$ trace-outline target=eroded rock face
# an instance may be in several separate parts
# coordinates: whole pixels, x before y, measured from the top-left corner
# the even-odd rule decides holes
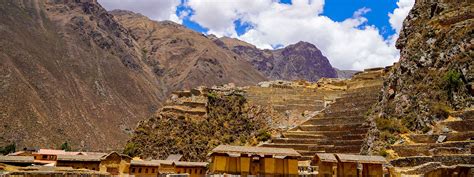
[[[174,92],[173,96],[169,99],[164,107],[154,116],[139,123],[132,137],[125,148],[125,152],[132,156],[139,156],[143,158],[148,158],[161,159],[165,158],[170,154],[183,154],[184,160],[195,161],[206,161],[206,154],[215,147],[221,144],[255,145],[261,141],[268,140],[273,131],[278,127],[280,121],[277,114],[272,112],[270,107],[260,106],[248,103],[247,98],[243,95],[243,91],[238,89],[214,88],[213,89],[201,87],[187,91],[180,91]]]
[[[372,116],[381,120],[391,120],[399,122],[407,131],[425,133],[431,130],[434,122],[446,119],[450,112],[454,110],[464,110],[472,108],[474,104],[473,95],[474,69],[473,51],[474,35],[474,6],[472,1],[441,1],[434,0],[430,1],[417,1],[404,22],[404,26],[396,45],[400,50],[401,54],[400,61],[392,69],[386,79],[384,85],[382,99],[378,104]],[[368,142],[369,147],[378,146],[373,144],[376,140],[372,135]],[[391,133],[397,134],[401,132],[397,130]]]
[[[222,37],[224,38],[214,39],[214,42],[220,45],[220,46],[231,50],[240,56],[251,62],[254,68],[255,68],[269,78],[275,80],[306,80],[312,82],[318,81],[321,77],[330,78],[334,78],[338,77],[336,70],[332,67],[328,60],[317,47],[310,43],[302,41],[279,50],[261,50],[250,44],[232,38]]]

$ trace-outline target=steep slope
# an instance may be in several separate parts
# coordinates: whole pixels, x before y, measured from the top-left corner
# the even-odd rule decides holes
[[[296,127],[284,132],[282,137],[273,137],[270,143],[263,144],[264,147],[269,147],[292,148],[298,151],[302,156],[301,160],[311,160],[315,154],[319,152],[340,153],[359,153],[362,144],[367,133],[369,127],[363,125],[366,120],[366,114],[378,100],[379,92],[382,87],[383,77],[386,73],[386,70],[382,68],[366,70],[355,75],[349,80],[347,80],[347,90],[324,109],[320,112]]]
[[[0,56],[1,62],[0,83],[0,145],[16,143],[19,148],[26,146],[57,147],[66,141],[70,142],[74,148],[80,148],[90,150],[106,150],[122,148],[128,138],[128,135],[137,122],[152,115],[173,90],[194,87],[200,85],[213,85],[231,82],[241,85],[253,84],[266,79],[247,62],[231,52],[217,46],[205,37],[181,26],[170,22],[155,22],[132,15],[131,20],[121,23],[94,0],[56,0],[52,1],[26,0],[15,1],[8,0],[0,2]],[[133,25],[124,27],[122,24]]]
[[[0,143],[16,143],[19,148],[26,146],[57,147],[67,140],[76,148],[102,150],[119,148],[126,140],[128,131],[141,119],[151,114],[154,107],[160,104],[162,90],[156,83],[157,79],[140,59],[139,49],[128,31],[122,27],[99,5],[92,1],[81,1],[75,2],[28,0],[8,0],[0,2],[0,97]]]
[[[215,43],[224,48],[232,51],[252,63],[255,68],[269,78],[273,79],[292,80],[306,80],[314,82],[323,77],[330,78],[335,78],[338,76],[336,70],[331,65],[326,57],[322,55],[321,51],[315,45],[305,42],[299,42],[281,49],[275,50],[261,50],[252,45],[237,39],[225,37],[217,38],[210,36],[209,38],[214,40]]]
[[[274,128],[278,126],[279,121],[278,116],[269,109],[265,107],[253,105],[247,102],[242,90],[235,88],[208,88],[203,87],[186,91],[176,91],[157,114],[149,119],[142,121],[137,127],[132,138],[128,143],[125,149],[125,153],[134,156],[140,156],[143,158],[164,158],[173,153],[183,154],[184,160],[203,161],[207,159],[206,154],[215,147],[221,144],[255,145],[260,141],[264,141],[270,138],[270,134]]]
[[[152,66],[156,74],[163,77],[163,83],[169,83],[171,90],[182,89],[190,89],[200,85],[210,86],[223,84],[231,82],[240,85],[252,85],[267,79],[253,68],[250,63],[228,50],[221,48],[201,34],[188,29],[183,26],[169,21],[159,22],[153,21],[143,15],[121,10],[110,11],[125,27],[129,29],[136,38],[141,48],[144,55],[143,60]]]
[[[474,142],[472,136],[474,129],[474,94],[473,90],[474,76],[473,44],[474,28],[474,4],[468,0],[448,1],[435,0],[431,1],[417,1],[404,22],[404,26],[396,45],[401,51],[400,61],[393,67],[385,81],[381,100],[370,115],[370,123],[372,127],[363,149],[363,153],[380,153],[396,159],[391,163],[403,174],[420,174],[443,165],[472,164],[472,146]]]

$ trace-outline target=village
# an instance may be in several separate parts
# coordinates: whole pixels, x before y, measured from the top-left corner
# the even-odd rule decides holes
[[[142,177],[165,176],[188,176],[192,177],[211,176],[230,175],[253,176],[317,176],[358,176],[382,176],[388,173],[386,166],[387,162],[383,156],[367,156],[347,154],[317,153],[309,163],[297,162],[301,155],[293,149],[285,148],[251,147],[242,146],[220,145],[207,154],[209,162],[193,162],[181,161],[181,154],[172,154],[165,160],[151,159],[141,159],[137,157],[132,157],[116,152],[103,153],[97,152],[71,152],[63,150],[47,149],[26,149],[0,157],[0,171],[7,171],[1,175],[18,176],[29,176],[44,175],[48,176],[61,175],[102,176],[131,176]]]

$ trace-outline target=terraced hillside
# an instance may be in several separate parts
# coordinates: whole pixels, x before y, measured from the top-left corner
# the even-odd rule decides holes
[[[415,133],[405,136],[403,143],[392,145],[390,150],[393,150],[393,156],[398,157],[390,162],[395,167],[394,170],[398,173],[409,175],[412,174],[422,174],[425,172],[444,166],[448,166],[462,164],[474,164],[474,156],[472,153],[474,142],[473,138],[474,136],[474,115],[474,109],[471,109],[452,113],[448,119],[438,122],[435,126],[434,131],[430,134],[417,134]]]
[[[287,119],[286,125],[289,127],[295,126],[302,123],[306,119],[306,115],[315,112],[323,110],[326,106],[326,102],[333,100],[345,91],[341,89],[323,89],[299,87],[268,87],[252,86],[246,89],[245,88],[247,98],[249,102],[258,105],[267,106],[271,107]]]
[[[341,97],[337,99],[319,114],[283,134],[283,137],[273,137],[271,143],[264,144],[261,146],[270,147],[293,148],[303,155],[302,160],[310,160],[316,152],[354,153],[359,153],[362,143],[369,128],[363,125],[366,120],[365,116],[373,104],[378,101],[379,91],[382,86],[383,76],[386,70],[381,68],[379,69],[370,69],[355,75],[348,83],[348,89]]]

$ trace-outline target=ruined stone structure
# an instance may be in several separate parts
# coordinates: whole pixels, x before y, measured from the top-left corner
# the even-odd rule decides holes
[[[268,106],[272,108],[286,119],[285,122],[285,128],[292,128],[300,124],[318,113],[326,107],[330,103],[334,101],[338,97],[339,97],[347,90],[348,80],[343,79],[323,78],[317,82],[297,81],[285,81],[281,80],[271,81],[267,81],[259,83],[258,86],[252,86],[244,88],[246,96],[249,102],[257,105]]]
[[[188,116],[196,118],[202,117],[201,118],[207,114],[206,110],[208,89],[204,87],[199,87],[199,88],[188,90],[181,91],[177,91],[173,92],[171,98],[165,102],[165,104],[162,108],[161,114],[179,114],[184,116]]]
[[[449,167],[456,168],[453,166],[460,164],[474,164],[474,155],[472,154],[474,131],[474,110],[466,110],[468,111],[463,111],[452,113],[447,120],[441,121],[436,124],[431,134],[415,134],[417,133],[408,134],[401,143],[390,146],[394,152],[393,156],[398,157],[390,162],[394,167],[392,171],[393,174],[423,174],[435,170]],[[438,173],[443,173],[442,171]]]
[[[362,144],[368,129],[368,127],[363,126],[366,114],[373,104],[378,101],[378,94],[382,86],[382,79],[386,71],[384,68],[375,68],[366,70],[357,74],[351,79],[347,81],[347,90],[338,98],[320,113],[304,122],[300,125],[284,133],[282,137],[274,137],[271,142],[263,145],[265,147],[276,147],[295,148],[303,157],[299,160],[310,160],[318,152],[345,153],[359,153]]]

